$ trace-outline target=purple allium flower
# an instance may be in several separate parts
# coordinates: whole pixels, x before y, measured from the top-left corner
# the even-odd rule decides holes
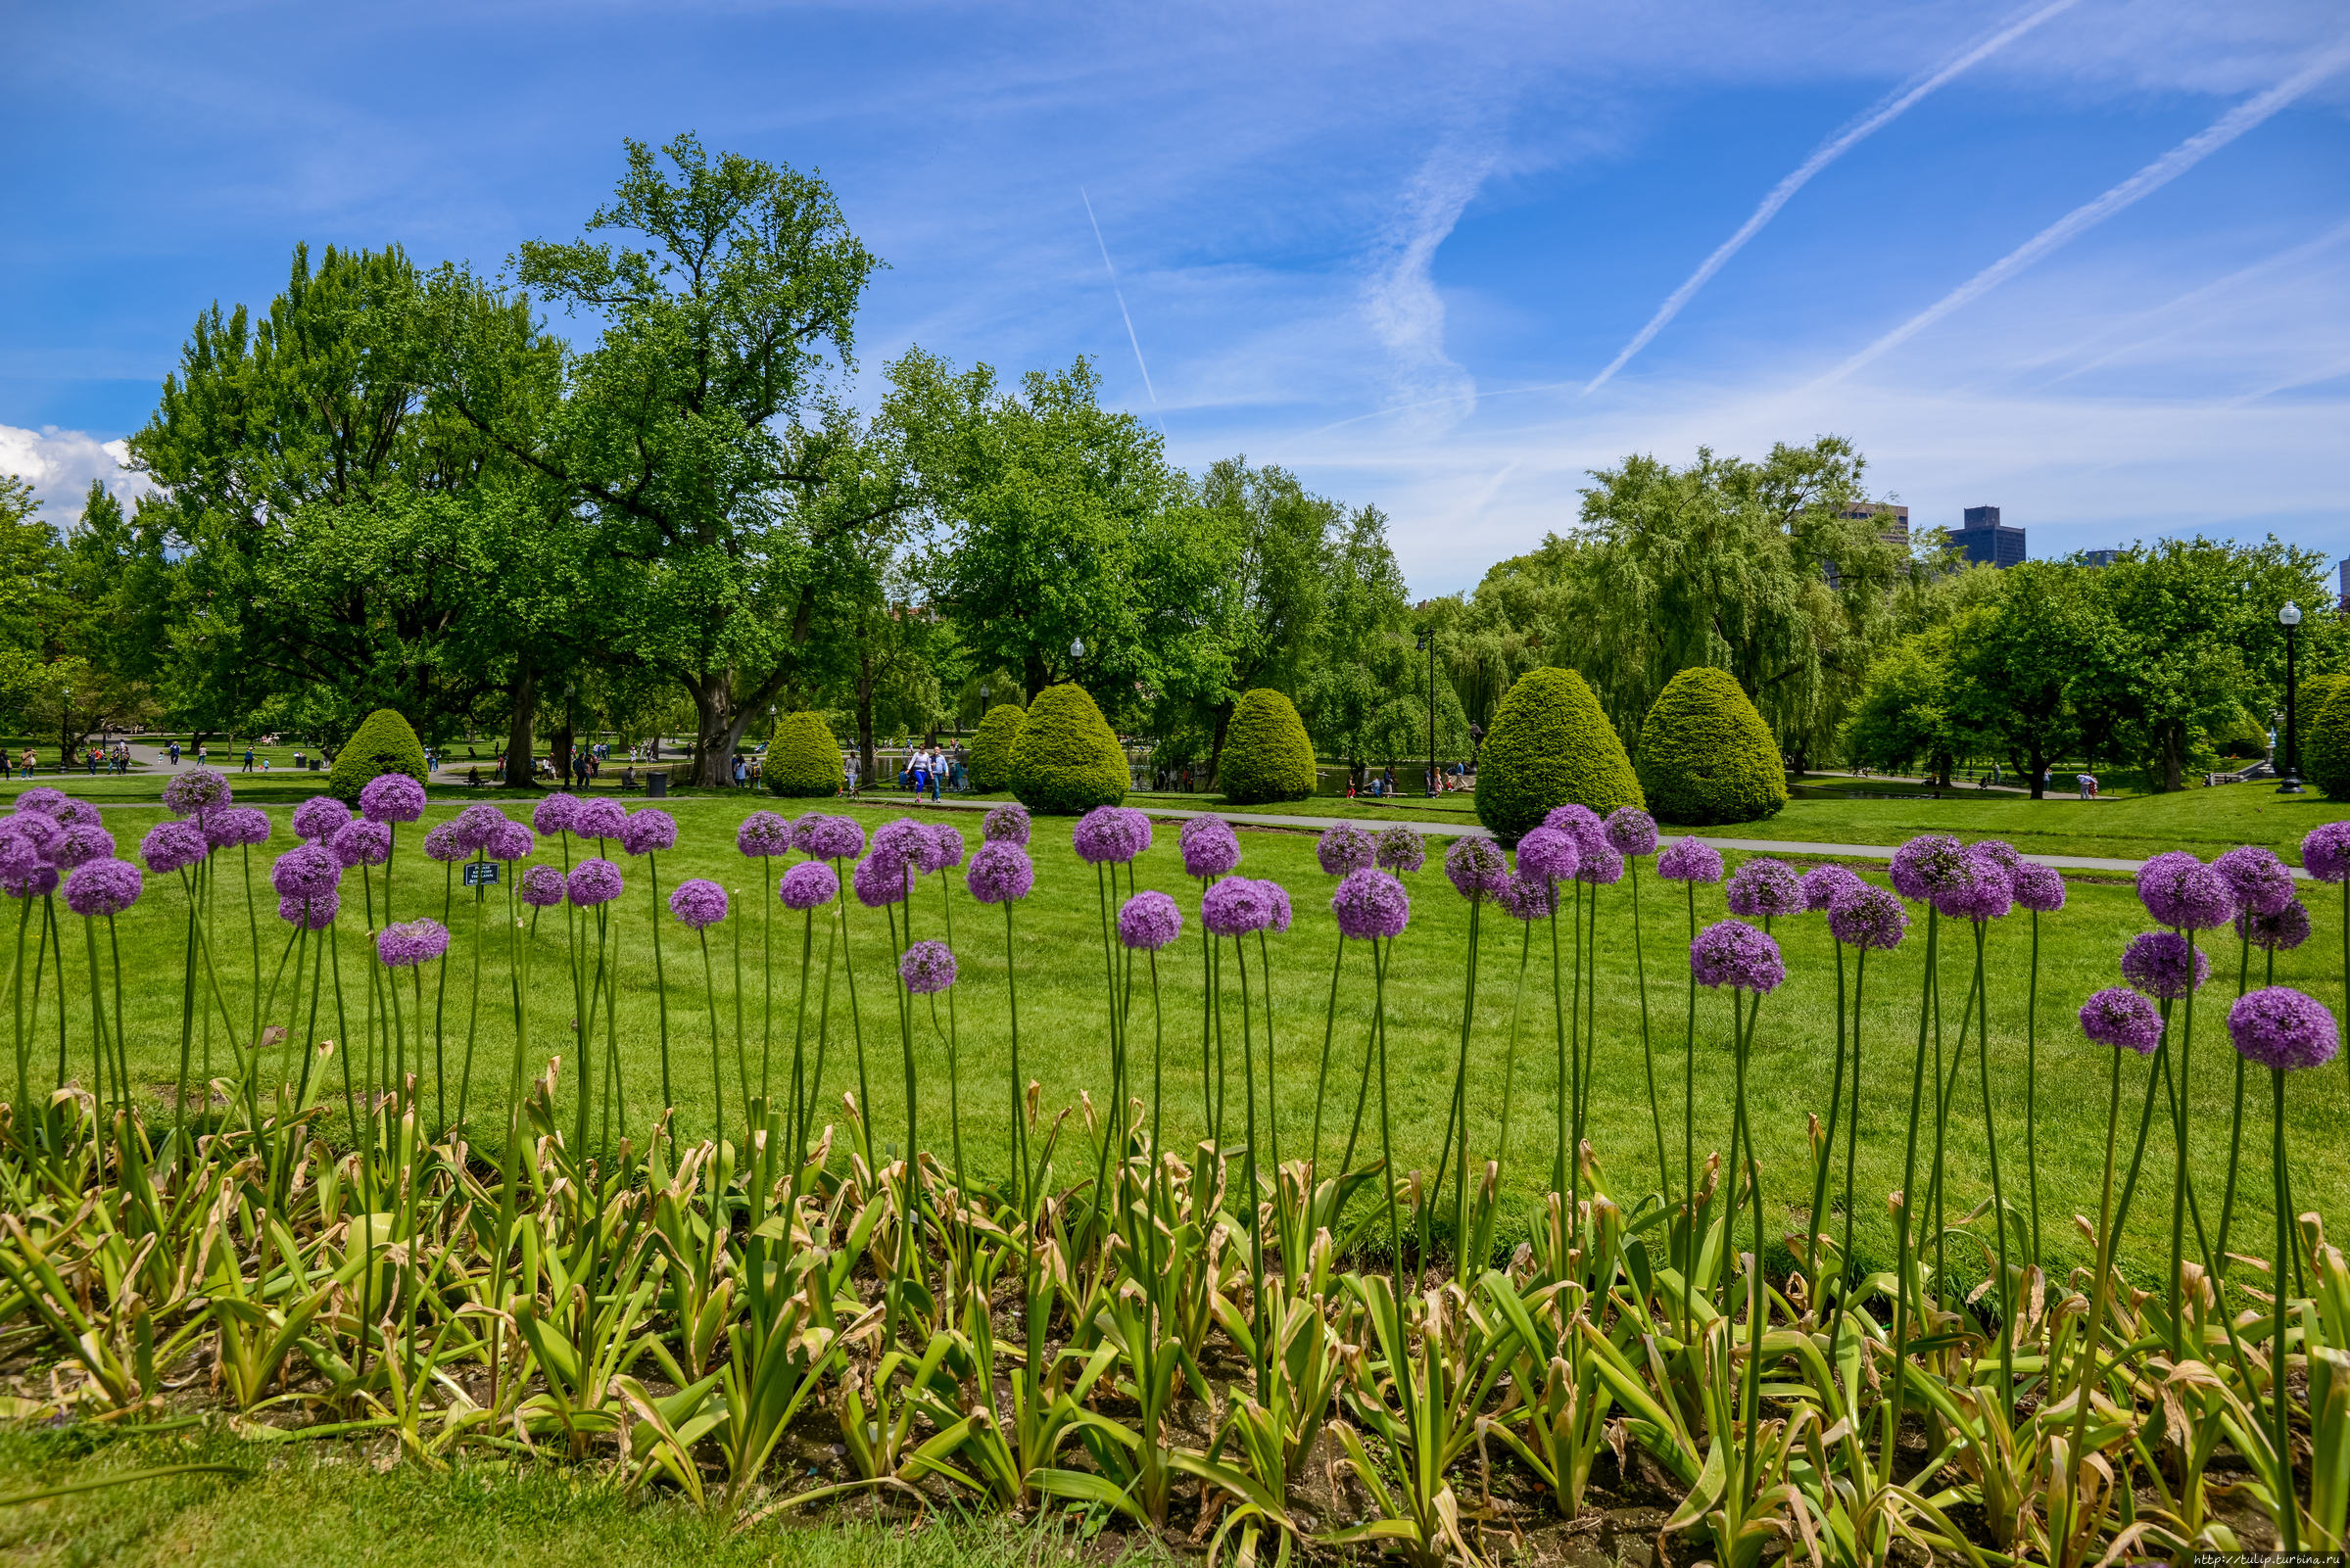
[[[1495,841],[1479,834],[1467,834],[1455,838],[1445,857],[1445,874],[1462,896],[1473,899],[1496,892],[1510,877],[1510,869],[1503,853]]]
[[[2238,1054],[2249,1062],[2280,1071],[2319,1067],[2331,1060],[2337,1051],[2337,1022],[2326,1007],[2308,995],[2289,987],[2273,986],[2248,992],[2233,1004],[2228,1016],[2228,1028]]]
[[[1000,842],[1024,846],[1029,840],[1031,829],[1030,814],[1025,806],[1013,801],[991,807],[983,818],[983,838],[988,842]]]
[[[811,911],[829,902],[839,894],[839,879],[832,866],[822,861],[802,861],[786,872],[779,884],[779,897],[787,908],[796,911]]]
[[[339,910],[340,894],[336,889],[330,888],[313,899],[281,898],[278,907],[279,918],[290,925],[315,931],[323,929],[332,925]]]
[[[389,826],[364,819],[348,822],[337,830],[325,845],[344,867],[384,865],[389,858],[392,846],[392,834]]]
[[[1691,971],[1699,982],[1714,989],[1726,985],[1759,994],[1774,990],[1787,976],[1778,944],[1766,933],[1738,920],[1727,920],[1701,930],[1690,950]]]
[[[2242,845],[2219,855],[2211,867],[2227,884],[2238,909],[2262,916],[2276,915],[2295,898],[2290,872],[2273,851],[2264,846]]]
[[[1609,848],[1604,823],[1597,813],[1583,805],[1571,802],[1552,809],[1547,813],[1541,826],[1568,833],[1575,840],[1580,853],[1588,856],[1602,849]]]
[[[1612,885],[1621,879],[1627,867],[1625,858],[1603,842],[1583,852],[1574,879],[1587,885]]]
[[[1258,883],[1264,894],[1268,909],[1265,929],[1274,934],[1286,933],[1292,924],[1293,912],[1290,897],[1285,887],[1270,879],[1260,879]]]
[[[1717,882],[1722,879],[1724,866],[1720,853],[1695,836],[1686,836],[1664,850],[1658,858],[1657,873],[1663,879],[1709,884]]]
[[[1241,862],[1242,852],[1236,834],[1229,824],[1218,817],[1204,816],[1185,821],[1178,832],[1178,849],[1186,875],[1204,879],[1223,877],[1233,872]]]
[[[1129,832],[1135,845],[1134,854],[1138,856],[1152,847],[1155,835],[1154,825],[1146,812],[1138,808],[1123,807],[1117,809],[1121,810],[1128,820]]]
[[[2202,985],[2210,974],[2209,955],[2197,949],[2192,952],[2190,979],[2189,941],[2176,932],[2144,932],[2133,938],[2120,961],[2121,974],[2130,984],[2152,996],[2164,999],[2181,998]]]
[[[525,868],[518,885],[519,896],[525,904],[534,908],[552,907],[562,902],[566,886],[563,875],[556,867],[542,863]]]
[[[11,897],[46,897],[57,889],[61,879],[55,866],[41,864],[25,879],[0,875],[0,888],[4,888]]]
[[[2269,952],[2288,951],[2299,947],[2311,934],[2311,922],[2307,908],[2296,899],[2274,915],[2259,915],[2240,910],[2232,924],[2239,937]]]
[[[1900,900],[1892,892],[1855,879],[1854,884],[1841,893],[1829,907],[1829,926],[1838,941],[1866,949],[1889,950],[1899,945],[1910,921]]]
[[[533,830],[542,836],[552,836],[570,831],[579,803],[577,797],[558,791],[542,798],[534,807],[532,821]]]
[[[493,834],[508,821],[497,807],[478,803],[463,808],[454,820],[458,829],[459,840],[471,850],[485,850],[489,845]]]
[[[2149,1057],[2158,1048],[2163,1034],[2163,1023],[2151,1002],[2134,990],[2110,986],[2093,994],[2083,1004],[2078,1016],[2085,1033],[2091,1041]]]
[[[271,886],[282,898],[315,901],[337,888],[342,873],[341,863],[329,852],[315,844],[304,843],[277,858],[269,872]]]
[[[59,809],[69,799],[60,790],[47,786],[32,786],[21,791],[15,801],[15,812],[35,814],[54,819]]]
[[[1548,878],[1528,874],[1522,871],[1507,879],[1494,895],[1496,903],[1508,914],[1521,921],[1531,921],[1548,917],[1555,908],[1555,883]],[[1524,865],[1522,839],[1520,849],[1520,865]]]
[[[175,817],[196,816],[201,820],[216,809],[227,806],[233,797],[227,779],[218,771],[209,768],[196,768],[173,777],[163,789],[163,805]]]
[[[2228,882],[2217,870],[2184,851],[2173,851],[2155,856],[2140,867],[2135,877],[2139,899],[2157,924],[2180,930],[2207,929],[2227,924],[2233,914],[2234,900]]]
[[[1805,910],[1810,913],[1830,910],[1838,898],[1865,884],[1859,877],[1846,868],[1829,863],[1816,867],[1802,875],[1799,883]]]
[[[624,853],[632,857],[669,850],[675,845],[678,827],[673,817],[659,808],[642,807],[628,814],[618,836]]]
[[[1227,878],[1213,884],[1203,893],[1201,911],[1203,925],[1211,934],[1219,936],[1240,936],[1266,927],[1271,918],[1270,901],[1265,892],[1265,884],[1251,879]]]
[[[792,847],[800,852],[812,854],[811,844],[815,833],[826,819],[826,814],[812,810],[791,820]]]
[[[571,832],[581,837],[602,841],[621,838],[626,831],[627,811],[617,798],[608,796],[589,796],[580,800],[572,816]]]
[[[490,859],[509,864],[527,858],[535,847],[535,839],[530,829],[519,823],[502,820],[487,835],[483,848]]]
[[[881,908],[900,902],[907,897],[913,876],[904,860],[883,854],[878,842],[874,852],[855,864],[852,874],[852,886],[859,903],[868,908]]]
[[[1149,845],[1149,826],[1146,818],[1118,806],[1101,806],[1084,813],[1073,830],[1073,843],[1079,858],[1090,864],[1122,864],[1131,861]],[[1141,827],[1140,835],[1136,832],[1137,820]]]
[[[1573,836],[1559,830],[1537,827],[1522,836],[1516,847],[1517,870],[1519,877],[1558,882],[1570,880],[1580,868],[1581,853]]]
[[[1979,840],[1969,847],[1971,852],[1988,857],[2011,874],[2023,861],[2021,853],[2012,845],[2003,840],[1991,838]]]
[[[68,797],[60,801],[52,817],[61,827],[79,826],[92,829],[101,828],[103,820],[100,811],[91,803]]]
[[[2303,867],[2316,879],[2335,884],[2350,879],[2350,822],[2334,822],[2320,826],[2306,836],[2301,847]]]
[[[911,866],[919,873],[923,868],[924,857],[932,848],[928,825],[902,816],[875,830],[872,839],[872,858],[894,864],[901,863]]]
[[[1640,807],[1626,806],[1618,808],[1605,819],[1604,828],[1610,846],[1629,859],[1655,853],[1658,841],[1658,832],[1654,818]]]
[[[962,865],[967,845],[960,831],[944,824],[930,825],[928,839],[920,859],[921,869],[926,873],[939,873]]]
[[[1937,911],[1946,918],[1982,921],[2003,918],[2009,913],[2013,902],[2013,883],[2008,872],[1996,859],[1970,848],[1965,857],[1963,879],[1935,892],[1932,898]]]
[[[1395,824],[1381,831],[1377,835],[1376,868],[1401,874],[1420,871],[1424,865],[1426,856],[1425,838],[1418,831],[1405,824]]]
[[[1145,889],[1129,898],[1118,913],[1118,929],[1121,941],[1129,949],[1156,951],[1173,943],[1180,935],[1182,921],[1177,902],[1166,892]]]
[[[126,911],[139,897],[144,880],[138,867],[117,858],[92,859],[76,867],[64,882],[65,899],[72,912],[87,917],[110,917]]]
[[[2031,861],[2020,861],[2012,873],[2015,902],[2036,913],[2052,913],[2063,908],[2066,898],[2066,888],[2062,876],[2053,867]]]
[[[1342,934],[1353,939],[1373,939],[1398,936],[1407,927],[1411,902],[1403,883],[1391,874],[1367,869],[1348,873],[1332,896],[1332,908]]]
[[[0,837],[19,839],[30,845],[35,852],[46,858],[64,832],[64,826],[47,815],[21,811],[0,819]]]
[[[114,858],[117,853],[116,840],[102,828],[73,821],[64,827],[48,851],[48,857],[60,870],[69,871],[98,860]]]
[[[204,827],[207,839],[215,848],[247,847],[266,843],[273,830],[266,813],[256,808],[232,806],[208,815]]]
[[[54,879],[54,871],[29,839],[15,835],[0,836],[0,886],[10,897],[27,897],[44,871]]]
[[[423,785],[416,779],[402,773],[385,773],[372,779],[362,786],[360,795],[360,811],[367,820],[381,824],[410,823],[416,821],[425,810],[426,796]]]
[[[682,882],[673,892],[668,901],[672,913],[688,927],[699,931],[725,918],[728,910],[728,896],[725,889],[716,882],[705,879],[694,879]]]
[[[139,854],[149,870],[159,875],[174,872],[202,863],[211,850],[203,831],[191,822],[167,821],[150,830],[141,840]]]
[[[749,814],[739,827],[737,837],[738,850],[744,856],[754,858],[778,856],[789,852],[792,846],[792,832],[790,824],[775,812],[758,810]]]
[[[853,861],[864,851],[865,837],[862,828],[854,821],[845,817],[832,816],[823,819],[821,825],[811,831],[803,850],[817,858],[832,861]],[[795,830],[794,843],[798,841]]]
[[[294,809],[291,828],[297,837],[310,842],[322,844],[353,819],[349,810],[340,802],[328,796],[313,796],[305,800]]]
[[[951,951],[943,942],[925,940],[910,944],[898,965],[901,979],[909,992],[918,995],[940,992],[952,985],[956,977],[956,961]]]
[[[1894,850],[1891,865],[1891,879],[1895,890],[1905,898],[1929,902],[1936,893],[1963,883],[1966,879],[1965,850],[1956,837],[1946,833],[1926,833],[1913,838]]]
[[[431,919],[420,919],[412,922],[392,924],[378,933],[376,946],[382,962],[391,968],[414,968],[444,955],[449,945],[449,931]]]
[[[975,854],[965,878],[966,886],[980,903],[991,905],[1025,898],[1034,882],[1034,869],[1026,851],[1014,842],[1000,838],[985,841]]]
[[[614,862],[600,857],[591,857],[581,861],[571,872],[567,879],[566,892],[573,904],[582,907],[592,907],[609,902],[619,897],[623,890],[623,876]]]
[[[1319,863],[1325,873],[1342,878],[1373,866],[1376,860],[1377,842],[1374,834],[1353,823],[1340,823],[1324,831],[1317,841],[1316,851]]]
[[[423,847],[425,855],[436,862],[451,863],[465,860],[476,847],[466,841],[465,824],[456,819],[452,819],[436,826],[426,833]]]
[[[1800,877],[1784,862],[1760,857],[1744,863],[1730,877],[1727,889],[1727,906],[1732,914],[1749,918],[1785,916],[1804,912],[1807,903]]]

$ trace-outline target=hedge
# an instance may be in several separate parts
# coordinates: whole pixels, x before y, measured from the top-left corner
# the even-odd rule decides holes
[[[1067,684],[1046,688],[1029,707],[1026,722],[1012,749],[1012,791],[1031,811],[1048,814],[1078,814],[1101,805],[1122,803],[1128,781],[1127,767],[1116,737],[1091,696],[1079,686]]]
[[[405,773],[424,784],[427,773],[424,749],[410,724],[397,711],[381,707],[368,715],[339,750],[326,782],[326,792],[347,805],[357,807],[360,789],[375,777],[390,773]]]
[[[1507,843],[1512,843],[1559,805],[1577,802],[1603,815],[1624,805],[1644,805],[1643,791],[1620,740],[1582,677],[1571,669],[1538,668],[1517,680],[1504,695],[1490,724],[1477,770],[1475,804],[1480,821]]]
[[[846,781],[840,750],[822,713],[802,710],[784,716],[776,726],[763,765],[762,781],[772,794],[794,798],[832,797]]]
[[[2350,799],[2350,676],[2329,675],[2299,682],[2296,696],[2301,776],[2332,799]],[[2283,760],[2281,732],[2278,761],[2280,773]]]
[[[1233,709],[1219,761],[1219,780],[1227,802],[1243,805],[1302,800],[1314,795],[1318,780],[1312,744],[1296,708],[1285,694],[1270,689],[1256,689],[1243,693]]]
[[[1701,826],[1752,821],[1776,814],[1787,802],[1784,762],[1774,736],[1734,677],[1717,667],[1694,666],[1676,672],[1651,707],[1641,731],[1637,773],[1655,816],[1676,825]]]
[[[984,794],[1011,788],[1013,750],[1029,719],[1026,709],[1008,702],[990,709],[983,718],[974,735],[967,767],[975,791]]]

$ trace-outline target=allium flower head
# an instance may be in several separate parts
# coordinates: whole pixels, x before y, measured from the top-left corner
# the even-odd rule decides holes
[[[2248,992],[2233,1004],[2228,1016],[2229,1032],[2239,1055],[2252,1064],[2280,1071],[2322,1067],[2337,1053],[2337,1023],[2326,1008],[2308,995],[2289,987],[2273,986]]]
[[[961,865],[966,851],[965,841],[960,831],[944,824],[934,824],[929,827],[928,840],[920,857],[921,869],[927,873],[940,873]]]
[[[2186,938],[2175,932],[2142,932],[2131,940],[2120,962],[2121,974],[2130,984],[2153,997],[2175,1000],[2200,988],[2211,973],[2209,955],[2191,947]]]
[[[1624,806],[1616,809],[1606,818],[1603,825],[1610,847],[1629,859],[1655,853],[1659,836],[1655,819],[1640,807]]]
[[[360,865],[376,866],[385,864],[392,850],[392,834],[389,826],[365,819],[356,819],[337,829],[325,845],[346,868]]]
[[[390,968],[414,968],[443,956],[449,946],[449,931],[431,919],[420,919],[412,922],[391,924],[378,933],[376,946],[382,962]]]
[[[1548,917],[1555,908],[1556,884],[1551,879],[1528,874],[1523,869],[1509,879],[1494,894],[1495,901],[1507,914],[1521,921],[1531,921]],[[1523,843],[1521,839],[1519,864],[1523,867]]]
[[[566,884],[562,872],[554,866],[543,863],[530,866],[523,872],[517,889],[520,897],[526,905],[536,908],[552,907],[560,903],[564,896]]]
[[[1317,842],[1316,851],[1319,864],[1325,873],[1342,878],[1352,873],[1369,868],[1375,864],[1377,849],[1376,835],[1356,824],[1343,822],[1323,831]]]
[[[1558,882],[1570,880],[1579,869],[1582,857],[1574,836],[1559,830],[1537,827],[1522,836],[1516,847],[1517,870],[1519,877]]]
[[[321,930],[332,925],[339,911],[340,892],[331,888],[313,899],[280,898],[278,908],[279,918],[288,924],[312,930]]]
[[[313,796],[305,800],[295,808],[292,817],[293,832],[298,838],[314,843],[323,843],[353,819],[350,811],[340,802],[328,796]]]
[[[257,808],[231,806],[212,813],[205,819],[204,828],[208,840],[215,848],[247,847],[265,843],[271,835],[272,826],[266,813]]]
[[[1461,895],[1473,900],[1496,892],[1511,875],[1504,853],[1495,841],[1480,834],[1466,834],[1455,838],[1445,857],[1445,873]]]
[[[1209,933],[1219,936],[1239,936],[1264,928],[1271,920],[1271,906],[1264,884],[1254,879],[1234,877],[1223,879],[1210,886],[1202,895],[1201,919]]]
[[[925,856],[931,847],[929,826],[911,818],[901,817],[884,825],[874,832],[871,848],[873,858],[891,863],[902,863],[913,868],[918,873],[922,871]]]
[[[1575,839],[1579,851],[1587,857],[1601,850],[1609,848],[1604,823],[1597,813],[1584,805],[1570,802],[1552,809],[1545,817],[1541,826],[1566,832]]]
[[[725,889],[716,882],[703,879],[693,879],[682,882],[673,892],[668,901],[672,914],[691,929],[701,930],[723,919],[728,911],[728,896]]]
[[[2054,868],[2038,862],[2020,861],[2011,873],[2015,902],[2032,912],[2044,914],[2063,909],[2067,894],[2063,877]]]
[[[143,836],[139,851],[140,857],[150,871],[162,876],[203,863],[210,851],[210,846],[202,830],[195,823],[173,820],[158,824]]]
[[[2151,1003],[2137,992],[2120,987],[2108,987],[2093,994],[2083,1004],[2078,1016],[2085,1033],[2091,1041],[2149,1057],[2159,1047],[2163,1032],[2163,1022]]]
[[[1702,930],[1691,946],[1691,971],[1699,982],[1711,988],[1726,986],[1761,994],[1775,989],[1786,977],[1785,966],[1777,943],[1766,933],[1738,920],[1727,920]]]
[[[822,861],[802,861],[786,872],[779,884],[779,897],[787,908],[796,911],[811,911],[829,902],[838,895],[839,888],[839,876],[830,864]]]
[[[1750,918],[1765,918],[1802,913],[1807,906],[1800,876],[1783,862],[1762,857],[1744,862],[1730,877],[1727,889],[1727,906],[1734,915]]]
[[[951,951],[943,942],[925,940],[910,944],[898,965],[901,980],[909,992],[918,995],[939,993],[952,985],[956,977],[956,961]]]
[[[467,843],[463,824],[455,818],[433,827],[426,834],[423,847],[426,857],[436,862],[451,863],[465,860],[476,847]]]
[[[818,827],[811,831],[806,851],[818,858],[830,861],[853,861],[864,851],[866,839],[862,828],[852,819],[831,815]]]
[[[177,774],[167,784],[163,791],[163,805],[175,817],[195,816],[201,821],[217,809],[230,805],[232,794],[227,778],[216,770],[205,766]]]
[[[1035,872],[1028,854],[1018,843],[1001,839],[991,839],[983,843],[974,856],[965,878],[965,885],[980,903],[991,905],[1026,898],[1033,883]]]
[[[2022,855],[2013,845],[2003,840],[1991,838],[1979,840],[1968,847],[1972,853],[1988,857],[2012,874],[2015,869],[2024,862]]]
[[[2254,845],[2242,845],[2219,855],[2211,867],[2227,884],[2238,909],[2262,916],[2276,915],[2294,899],[2293,880],[2290,872],[2269,847]]]
[[[102,858],[81,863],[64,881],[65,901],[73,913],[87,917],[110,917],[123,912],[134,904],[142,891],[143,878],[137,866],[118,859]]]
[[[2322,881],[2337,883],[2350,879],[2350,822],[2335,822],[2320,826],[2306,836],[2301,847],[2303,866],[2310,876]]]
[[[1016,802],[1007,802],[991,807],[983,818],[983,837],[985,841],[1027,845],[1031,830],[1031,816],[1026,807]]]
[[[1426,856],[1425,837],[1415,829],[1404,824],[1395,824],[1377,833],[1376,868],[1401,874],[1419,871],[1423,867]]]
[[[1292,904],[1287,890],[1280,884],[1270,879],[1260,879],[1258,885],[1263,891],[1268,910],[1265,929],[1274,934],[1284,934],[1291,927],[1293,916]]]
[[[45,874],[52,888],[55,884],[55,870],[28,839],[14,835],[0,836],[0,889],[16,899],[32,896]]]
[[[1865,884],[1857,875],[1843,866],[1829,864],[1816,867],[1802,875],[1799,883],[1805,911],[1819,912],[1831,909],[1838,898]]]
[[[1391,938],[1401,934],[1410,920],[1410,898],[1402,882],[1391,874],[1363,868],[1346,875],[1332,896],[1332,908],[1342,934],[1353,939]]]
[[[1180,935],[1182,921],[1179,907],[1173,897],[1158,890],[1145,890],[1135,894],[1123,905],[1118,916],[1118,931],[1122,943],[1129,949],[1156,951],[1170,945]]]
[[[1891,879],[1895,890],[1905,898],[1929,902],[1937,892],[1964,884],[1967,878],[1966,852],[1956,837],[1945,833],[1927,833],[1913,838],[1894,850],[1891,864]]]
[[[360,788],[359,809],[367,820],[382,824],[411,823],[419,819],[425,809],[426,797],[423,785],[413,778],[404,773],[385,773],[372,779]]]
[[[1664,850],[1658,858],[1657,873],[1663,879],[1709,884],[1721,881],[1725,865],[1719,852],[1694,836],[1686,836]]]
[[[64,825],[44,813],[20,811],[5,817],[0,817],[0,838],[14,838],[29,844],[38,853],[45,857],[51,852],[64,831]]]
[[[1627,863],[1624,857],[1604,842],[1583,851],[1574,880],[1588,885],[1612,885],[1622,879]]]
[[[2240,910],[2233,923],[2237,935],[2253,945],[2270,952],[2288,951],[2299,947],[2311,934],[2311,922],[2308,910],[2300,901],[2294,900],[2273,915],[2259,915]]]
[[[2009,913],[2013,902],[2013,882],[2007,869],[1997,860],[1972,847],[1964,857],[1964,877],[1933,893],[1934,906],[1944,918],[1983,921],[2002,918]]]
[[[66,798],[58,804],[53,818],[62,827],[79,826],[94,829],[102,827],[103,818],[97,807],[87,801]]]
[[[749,814],[739,827],[737,837],[738,848],[743,855],[753,858],[771,857],[789,853],[792,846],[792,832],[790,824],[775,812],[758,810]]]
[[[618,836],[624,853],[632,857],[666,851],[675,846],[678,829],[674,818],[659,808],[642,807],[629,813]]]
[[[48,850],[48,858],[62,870],[69,871],[98,860],[113,858],[117,853],[116,840],[103,828],[75,821],[65,825]]]
[[[68,799],[60,790],[47,786],[31,786],[21,791],[15,799],[15,812],[35,814],[53,818]]]
[[[273,863],[269,875],[271,885],[281,898],[315,901],[336,888],[342,874],[342,864],[322,847],[306,843],[288,851]]]
[[[2213,868],[2186,851],[2173,851],[2155,856],[2140,867],[2135,878],[2139,899],[2157,924],[2180,930],[2209,929],[2227,924],[2234,912],[2234,899],[2227,880]]]
[[[464,807],[454,820],[459,832],[460,839],[471,850],[483,850],[488,847],[495,832],[509,821],[499,808],[482,802]]]
[[[520,823],[502,820],[486,836],[484,850],[491,859],[509,864],[527,858],[536,846],[532,831]]]
[[[1242,853],[1236,834],[1229,824],[1215,816],[1202,816],[1184,822],[1178,833],[1178,849],[1187,876],[1205,879],[1230,875],[1240,864]]]
[[[868,908],[882,908],[900,902],[908,896],[914,873],[904,860],[884,854],[878,842],[874,852],[855,864],[852,874],[852,888],[861,905]]]
[[[573,814],[571,831],[580,837],[603,841],[622,837],[626,829],[627,811],[616,797],[605,795],[586,797],[580,800]]]
[[[533,830],[542,836],[552,836],[570,831],[579,803],[577,797],[558,790],[543,798],[534,807],[532,821]]]
[[[609,902],[619,897],[623,890],[623,876],[616,864],[603,857],[589,857],[575,866],[567,879],[566,891],[573,905],[591,907]]]
[[[1122,864],[1129,862],[1150,845],[1150,828],[1147,817],[1119,806],[1101,806],[1084,813],[1073,830],[1073,844],[1079,858],[1090,864]]]
[[[1888,890],[1855,879],[1854,885],[1841,893],[1829,907],[1829,924],[1835,938],[1846,944],[1866,949],[1889,950],[1900,944],[1910,920],[1900,900]]]

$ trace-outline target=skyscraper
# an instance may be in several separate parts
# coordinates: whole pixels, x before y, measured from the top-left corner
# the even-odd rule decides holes
[[[1990,505],[1980,505],[1963,509],[1963,527],[1949,533],[1950,544],[1971,561],[1988,563],[2001,570],[2019,564],[2027,558],[2026,532],[2023,528],[2003,525],[2000,521],[2000,508]]]
[[[1895,547],[1904,558],[1899,569],[1906,575],[1907,569],[1906,559],[1910,539],[1908,508],[1904,505],[1871,502],[1853,502],[1840,514],[1846,518],[1864,521],[1875,520],[1880,524],[1879,533],[1882,540]],[[1837,562],[1829,560],[1823,563],[1828,585],[1833,589],[1844,586]]]

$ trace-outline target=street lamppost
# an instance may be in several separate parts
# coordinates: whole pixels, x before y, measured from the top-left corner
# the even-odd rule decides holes
[[[1071,679],[1076,680],[1074,665],[1081,660],[1084,654],[1084,649],[1081,639],[1073,639],[1069,651],[1073,664]]]
[[[1438,793],[1435,728],[1435,641],[1432,631],[1419,635],[1415,647],[1428,653],[1428,759],[1425,783],[1427,797],[1434,798]]]
[[[2298,771],[2296,694],[2296,635],[2303,613],[2296,604],[2288,600],[2278,611],[2278,620],[2284,629],[2286,656],[2286,690],[2284,755],[2281,781],[2276,792],[2289,794],[2304,793]]]

